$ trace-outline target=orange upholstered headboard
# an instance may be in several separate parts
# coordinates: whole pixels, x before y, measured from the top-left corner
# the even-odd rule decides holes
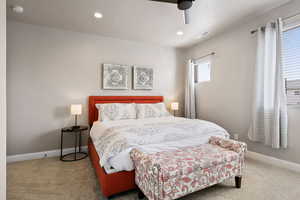
[[[98,111],[95,105],[97,104],[110,103],[156,103],[163,102],[163,97],[161,96],[90,96],[89,99],[89,123],[90,127],[93,123],[93,122],[98,120]]]

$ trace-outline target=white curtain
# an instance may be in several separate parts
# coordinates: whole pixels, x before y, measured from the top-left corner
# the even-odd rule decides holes
[[[287,108],[285,87],[285,83],[282,72],[281,52],[282,40],[282,22],[280,18],[274,23],[268,23],[263,31],[260,27],[257,34],[258,38],[257,53],[257,58],[255,71],[254,90],[254,94],[252,115],[252,119],[248,133],[249,140],[263,142],[267,145],[271,146],[274,148],[287,148]]]
[[[186,69],[186,76],[185,95],[185,116],[186,118],[195,119],[196,117],[196,109],[195,90],[195,80],[194,69],[194,65],[192,60],[188,60],[188,61]]]

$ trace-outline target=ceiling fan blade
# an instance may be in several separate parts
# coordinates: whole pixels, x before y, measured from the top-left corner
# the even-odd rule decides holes
[[[149,0],[151,1],[162,2],[169,3],[173,3],[177,4],[178,0]]]

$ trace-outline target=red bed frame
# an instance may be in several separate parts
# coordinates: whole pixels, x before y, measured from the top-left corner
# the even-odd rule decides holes
[[[134,170],[132,171],[123,171],[111,174],[107,174],[104,169],[100,166],[99,161],[99,156],[95,148],[91,138],[89,138],[88,143],[88,148],[89,156],[93,166],[95,169],[99,183],[101,191],[104,196],[109,197],[116,194],[138,188],[135,184],[134,176],[135,176]],[[156,103],[163,102],[163,96],[89,96],[89,125],[92,126],[93,122],[98,120],[98,111],[94,104],[113,103]]]

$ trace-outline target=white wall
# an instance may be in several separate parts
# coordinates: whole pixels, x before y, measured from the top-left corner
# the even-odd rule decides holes
[[[0,0],[0,199],[6,199],[6,0],[2,0],[1,2]]]
[[[255,64],[256,50],[256,36],[250,34],[250,31],[264,24],[268,21],[276,18],[289,16],[300,12],[300,1],[294,1],[282,7],[273,10],[261,17],[254,19],[247,24],[237,26],[229,30],[191,48],[182,51],[186,51],[186,59],[200,56],[213,51],[216,53],[212,70],[212,81],[207,83],[199,84],[196,89],[197,95],[197,110],[200,118],[210,120],[216,122],[221,125],[233,134],[238,133],[241,139],[248,143],[249,150],[261,153],[283,159],[300,163],[300,144],[299,146],[300,136],[299,131],[300,107],[289,108],[289,148],[285,150],[275,150],[258,143],[251,142],[247,139],[247,135],[251,114],[253,76]]]
[[[162,47],[92,35],[14,22],[8,22],[7,74],[8,84],[7,88],[8,102],[8,134],[7,139],[8,155],[58,149],[60,140],[60,128],[73,123],[73,119],[69,114],[68,106],[72,103],[84,103],[84,115],[79,118],[80,124],[87,124],[87,98],[91,95],[163,95],[167,102],[178,100],[182,103],[183,89],[183,82],[182,69],[177,61],[178,52],[172,48]],[[100,84],[101,80],[100,71],[102,63],[113,63],[145,65],[154,67],[154,89],[150,91],[108,91],[101,90]],[[70,141],[68,146],[73,145],[73,138],[66,138]]]

